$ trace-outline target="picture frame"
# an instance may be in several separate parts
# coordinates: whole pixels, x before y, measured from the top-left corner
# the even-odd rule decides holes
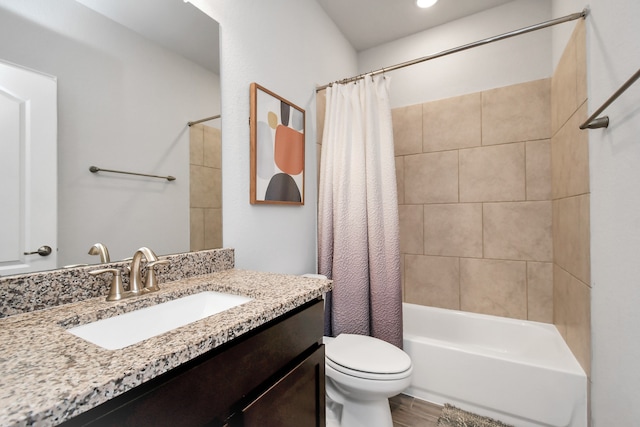
[[[304,205],[305,165],[305,110],[254,82],[250,87],[250,131],[251,135],[250,162],[250,204]]]

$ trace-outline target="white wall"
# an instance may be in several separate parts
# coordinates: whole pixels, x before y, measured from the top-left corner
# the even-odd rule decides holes
[[[552,73],[549,51],[551,44],[551,30],[541,30],[433,60],[392,72],[391,107],[406,106],[533,80],[550,77]],[[551,0],[516,0],[495,8],[454,21],[414,35],[361,52],[358,56],[358,68],[361,73],[404,62],[501,34],[551,19]]]
[[[634,426],[640,418],[640,407],[637,403],[640,380],[640,341],[637,334],[640,321],[640,261],[640,192],[637,188],[640,181],[640,99],[639,82],[606,111],[612,121],[610,129],[590,131],[592,268],[592,407],[594,427]],[[272,226],[279,232],[288,228],[285,223],[298,214],[287,212],[284,221],[276,217],[282,210],[248,206],[248,83],[255,79],[293,99],[307,96],[311,89],[301,87],[355,74],[350,68],[347,47],[332,54],[327,47],[343,45],[340,41],[321,43],[317,40],[309,46],[309,52],[316,50],[315,60],[305,51],[286,60],[292,82],[280,76],[271,55],[281,60],[285,53],[272,52],[285,21],[275,15],[287,4],[294,6],[295,0],[273,2],[267,7],[254,0],[224,5],[233,10],[227,19],[219,18],[223,23],[222,36],[239,50],[223,53],[225,165],[229,162],[238,170],[225,169],[225,222],[230,215],[238,215],[229,229],[225,223],[225,240],[234,242],[241,265],[290,270],[283,265],[293,252],[305,250],[305,254],[293,258],[307,260],[311,248],[293,239],[284,239],[269,254],[269,234],[257,228]],[[416,76],[403,76],[401,70],[393,73],[392,103],[397,107],[532,79],[550,76],[574,26],[568,23],[553,28],[553,54],[549,55],[550,42],[546,35],[540,41],[520,40],[534,50],[507,48],[488,54],[480,48],[465,58],[466,67],[443,63],[447,59],[433,60],[450,71],[451,77],[425,68]],[[587,19],[589,111],[593,111],[640,66],[640,39],[637,35],[640,13],[640,3],[635,0],[590,0],[591,14]],[[530,12],[493,16],[488,10],[484,29],[470,24],[484,20],[477,16],[430,31],[426,53],[416,47],[424,34],[364,52],[360,56],[360,71],[367,71],[551,18],[581,11],[587,4],[574,0],[553,0],[552,11],[534,1],[508,3],[502,8],[523,7]],[[297,7],[306,10],[303,21],[294,29],[326,27],[324,14],[316,9],[322,24],[308,22],[314,7],[308,1]],[[253,25],[260,29],[275,20],[274,35],[263,34],[256,38]],[[200,0],[213,8],[223,0]],[[295,76],[301,71],[310,72],[308,77]],[[492,61],[498,61],[499,67],[491,71]],[[253,56],[242,59],[243,51]],[[310,71],[314,64],[323,69]]]
[[[640,193],[638,186],[640,179],[640,81],[636,83],[605,111],[612,122],[607,130],[589,130],[591,202],[591,269],[592,374],[591,403],[593,427],[624,426],[637,425],[640,418],[639,392],[640,378],[640,284]],[[637,33],[640,23],[640,3],[636,0],[591,0],[589,4],[591,12],[586,21],[587,38],[589,115],[597,108],[625,81],[640,67],[640,38]],[[554,0],[554,14],[570,7],[580,9],[585,6],[577,1]],[[554,35],[554,45],[562,45],[564,34]]]
[[[315,0],[252,0],[225,2],[218,0],[194,0],[194,4],[218,19],[221,27],[221,63],[223,134],[223,239],[225,246],[236,248],[236,267],[256,270],[295,273],[314,272],[316,268],[316,214],[317,210],[316,157],[315,86],[356,72],[356,57],[355,52]],[[250,205],[249,200],[249,87],[251,82],[256,82],[306,110],[305,151],[305,206]]]
[[[139,246],[149,246],[160,254],[189,250],[189,193],[188,122],[219,113],[220,85],[219,76],[169,51],[158,47],[132,32],[72,0],[0,0],[0,58],[56,76],[58,83],[59,265],[99,261],[87,254],[89,247],[98,241],[107,245],[114,260],[129,257]],[[173,182],[108,174],[93,175],[88,169],[90,165],[112,169],[174,176],[178,179]]]

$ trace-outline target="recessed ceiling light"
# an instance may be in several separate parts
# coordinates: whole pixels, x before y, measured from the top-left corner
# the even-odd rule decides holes
[[[421,8],[428,8],[436,4],[438,0],[417,0],[417,6]]]

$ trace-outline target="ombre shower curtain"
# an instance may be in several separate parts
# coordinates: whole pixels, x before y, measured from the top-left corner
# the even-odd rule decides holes
[[[354,83],[333,85],[326,90],[326,110],[321,157],[318,224],[319,242],[319,272],[334,280],[334,289],[327,297],[325,305],[325,334],[333,337],[343,332],[374,336],[402,348],[402,303],[400,269],[398,208],[393,137],[389,91],[390,78],[386,76],[367,77]]]

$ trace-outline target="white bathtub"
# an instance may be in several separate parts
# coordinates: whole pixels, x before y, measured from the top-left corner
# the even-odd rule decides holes
[[[462,409],[500,420],[518,427],[541,426],[555,426],[587,427],[587,377],[554,325],[408,304],[403,306],[404,324],[404,349],[411,357],[414,367],[412,383],[406,394],[438,404],[450,403]]]

